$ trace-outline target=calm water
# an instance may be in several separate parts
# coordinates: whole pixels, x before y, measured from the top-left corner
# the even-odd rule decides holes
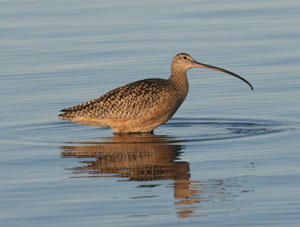
[[[88,1],[71,0],[20,1],[2,0],[0,4],[0,93],[1,97],[0,122],[1,157],[0,162],[0,226],[7,226],[246,226],[300,226],[300,75],[300,38],[300,1],[295,1],[201,1]],[[97,97],[111,89],[129,82],[149,77],[169,77],[171,58],[179,52],[187,52],[201,62],[229,69],[247,78],[255,88],[253,92],[242,82],[225,74],[201,69],[189,70],[190,91],[188,98],[172,120],[155,130],[154,135],[113,135],[109,129],[78,125],[57,119],[59,110]]]

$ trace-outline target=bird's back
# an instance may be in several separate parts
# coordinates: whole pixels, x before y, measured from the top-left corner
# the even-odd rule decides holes
[[[72,120],[75,118],[86,118],[109,119],[126,120],[137,119],[143,117],[159,104],[163,98],[172,100],[172,95],[175,91],[175,87],[169,80],[154,78],[141,80],[123,86],[110,91],[104,95],[97,99],[81,104],[77,106],[62,110],[63,113],[59,115],[62,120]]]

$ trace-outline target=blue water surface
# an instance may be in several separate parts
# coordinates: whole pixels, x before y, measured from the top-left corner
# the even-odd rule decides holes
[[[46,0],[42,1],[26,0],[2,0],[0,4],[0,141],[1,145],[0,174],[0,226],[247,226],[299,226],[300,222],[300,133],[299,129],[300,103],[300,51],[299,46],[300,28],[300,2],[295,0],[279,1],[194,1],[142,1]],[[193,69],[188,72],[190,87],[189,94],[185,102],[170,121],[156,129],[153,135],[114,135],[110,129],[79,125],[58,119],[59,110],[93,99],[116,87],[137,80],[152,77],[168,78],[170,71],[171,59],[179,52],[187,52],[201,62],[225,68],[243,76],[253,84],[254,91],[241,81],[222,73],[203,69]]]

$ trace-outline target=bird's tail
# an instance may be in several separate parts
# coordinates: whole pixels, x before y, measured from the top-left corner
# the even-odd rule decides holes
[[[90,115],[90,111],[89,111],[91,107],[92,107],[95,102],[95,100],[93,101],[89,101],[73,107],[65,109],[60,110],[61,114],[59,114],[59,118],[62,120],[67,120],[72,121],[73,118],[77,117],[88,116]]]
[[[68,111],[68,109],[64,109],[60,111],[64,113],[62,113],[58,115],[61,120],[67,120],[71,121],[75,116],[75,112],[73,111]]]

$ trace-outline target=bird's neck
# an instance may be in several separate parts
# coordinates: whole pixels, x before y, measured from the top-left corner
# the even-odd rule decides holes
[[[169,80],[175,84],[183,94],[184,95],[186,96],[188,92],[189,86],[187,77],[186,70],[173,70],[172,68],[172,73],[170,77],[169,76]]]

